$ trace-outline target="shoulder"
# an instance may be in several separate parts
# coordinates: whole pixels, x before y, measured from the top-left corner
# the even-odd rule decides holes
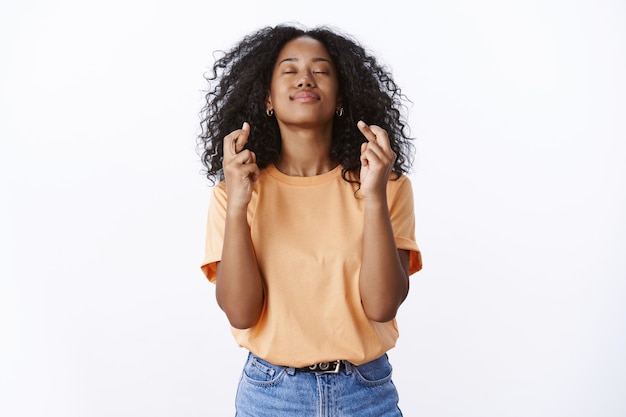
[[[410,179],[407,175],[403,174],[392,173],[392,175],[389,180],[387,186],[388,192],[392,192],[394,193],[401,192],[405,190],[412,190],[412,184]]]
[[[214,185],[211,191],[212,195],[217,198],[226,198],[226,184],[224,180],[221,181]]]
[[[392,176],[388,182],[387,189],[387,197],[390,207],[405,207],[412,208],[414,198],[413,187],[410,178],[403,174],[396,176]]]

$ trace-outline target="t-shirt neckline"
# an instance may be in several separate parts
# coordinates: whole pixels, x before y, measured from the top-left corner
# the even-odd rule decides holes
[[[276,168],[275,165],[268,165],[265,169],[269,175],[284,183],[295,185],[315,185],[327,182],[341,176],[342,170],[342,165],[338,164],[335,168],[325,173],[312,176],[291,176],[283,173]]]

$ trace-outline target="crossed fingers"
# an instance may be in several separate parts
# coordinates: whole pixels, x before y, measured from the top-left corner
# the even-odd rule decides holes
[[[224,137],[223,144],[223,166],[227,187],[230,187],[231,191],[229,191],[230,197],[234,197],[238,200],[248,202],[250,197],[251,187],[251,182],[256,181],[259,173],[259,169],[256,163],[256,157],[255,153],[244,147],[248,142],[250,131],[250,125],[244,121],[242,128],[234,131]]]
[[[256,158],[253,152],[243,149],[247,143],[250,132],[250,125],[245,121],[241,129],[236,130],[225,136],[223,145],[224,159],[225,164],[234,161],[236,161],[243,164],[256,162]]]
[[[361,160],[365,165],[369,165],[372,163],[379,163],[387,166],[391,165],[395,162],[396,154],[391,148],[390,142],[386,131],[377,125],[368,125],[362,121],[357,122],[358,128],[367,140],[367,142],[364,142],[361,147]]]

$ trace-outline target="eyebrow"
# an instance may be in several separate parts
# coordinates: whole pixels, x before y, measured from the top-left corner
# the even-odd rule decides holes
[[[326,58],[321,57],[317,57],[312,59],[313,62],[326,62],[330,64],[332,64],[331,60]],[[289,57],[291,58],[286,58],[280,61],[278,64],[279,65],[286,62],[295,62],[299,61],[299,59],[294,57]]]

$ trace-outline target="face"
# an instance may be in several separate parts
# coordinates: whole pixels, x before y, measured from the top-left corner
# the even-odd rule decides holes
[[[332,123],[335,111],[341,107],[340,98],[338,92],[338,79],[335,67],[325,47],[317,40],[304,36],[290,41],[282,49],[275,64],[272,76],[270,91],[266,105],[267,109],[273,109],[279,125],[298,125],[304,127],[319,127]]]

